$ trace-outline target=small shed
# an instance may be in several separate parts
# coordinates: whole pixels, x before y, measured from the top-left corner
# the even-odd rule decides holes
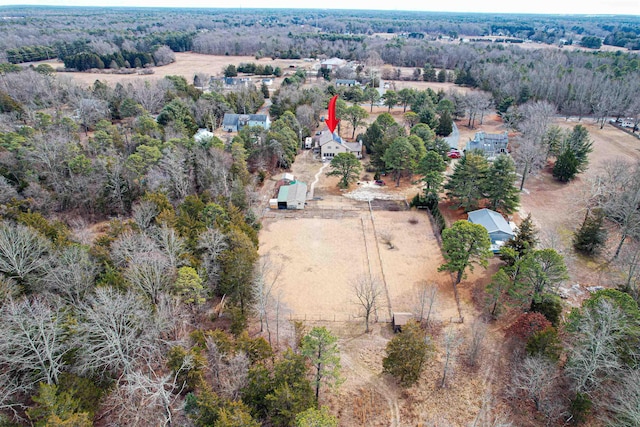
[[[392,324],[394,333],[402,332],[402,326],[406,325],[409,321],[414,319],[413,313],[408,312],[393,312]]]
[[[283,182],[288,185],[289,184],[294,181],[295,181],[295,176],[291,173],[283,173],[282,178]]]
[[[489,234],[491,241],[491,250],[495,253],[499,252],[500,247],[508,240],[514,236],[515,234],[511,227],[502,215],[497,212],[487,209],[481,209],[468,213],[468,221],[475,224],[479,224],[486,228]]]
[[[281,186],[278,193],[277,204],[278,209],[300,210],[304,208],[306,202],[307,186],[305,183],[297,182],[294,184]]]

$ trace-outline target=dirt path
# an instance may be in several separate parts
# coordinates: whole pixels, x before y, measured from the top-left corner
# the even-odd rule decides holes
[[[384,325],[374,324],[370,334],[360,334],[340,340],[341,356],[341,363],[344,370],[349,370],[349,376],[346,381],[348,389],[363,388],[376,391],[379,396],[384,399],[387,406],[387,417],[378,418],[375,423],[369,423],[365,425],[387,425],[391,427],[402,427],[400,407],[398,400],[399,392],[394,384],[390,384],[387,379],[381,374],[382,350],[388,341],[383,335]],[[347,425],[355,420],[341,420],[341,425]]]
[[[323,173],[325,169],[329,166],[330,162],[325,162],[315,175],[314,180],[310,185],[307,199],[314,199],[315,187],[319,181],[320,177]],[[308,151],[305,155],[309,156],[310,152]]]

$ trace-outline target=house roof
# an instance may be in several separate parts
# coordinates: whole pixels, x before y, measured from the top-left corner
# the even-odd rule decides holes
[[[344,144],[347,148],[350,151],[355,152],[362,151],[362,142],[360,141],[356,142],[345,142]]]
[[[468,221],[475,224],[479,224],[486,228],[489,233],[502,232],[513,236],[514,233],[508,223],[500,213],[485,208],[485,209],[476,210],[468,213]]]
[[[289,187],[291,186],[287,185],[282,185],[279,189],[277,198],[278,202],[286,202],[288,199]]]
[[[239,116],[238,114],[233,114],[225,113],[222,124],[224,126],[233,126],[237,125]]]
[[[247,115],[241,114],[225,113],[223,120],[223,126],[235,126],[241,118],[245,121],[260,122],[267,122],[269,116],[262,114],[249,114]]]
[[[354,79],[336,79],[336,85],[356,85],[356,80]]]
[[[295,201],[304,202],[306,199],[307,189],[307,185],[302,182],[298,182],[289,186],[287,201]]]
[[[330,131],[326,130],[322,131],[318,139],[319,145],[321,146],[329,142],[334,141],[334,139],[333,135]]]
[[[339,58],[334,57],[332,58],[331,58],[321,62],[322,65],[342,65],[346,63],[346,61]]]
[[[508,134],[506,131],[502,133],[496,134],[488,134],[482,131],[476,133],[474,137],[474,141],[494,143],[504,143],[504,144],[508,143]]]

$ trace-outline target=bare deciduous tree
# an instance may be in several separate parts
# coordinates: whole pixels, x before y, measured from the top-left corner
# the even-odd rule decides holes
[[[216,392],[227,398],[234,400],[238,399],[242,388],[246,386],[248,382],[249,359],[245,353],[241,351],[234,354],[224,354],[212,339],[208,339],[206,343],[207,349],[208,366],[213,375],[213,387]]]
[[[144,200],[133,206],[132,213],[132,217],[137,226],[142,230],[146,230],[150,228],[155,217],[160,213],[157,204],[150,201],[144,201]]]
[[[4,222],[0,226],[0,270],[5,276],[16,280],[23,285],[33,285],[38,278],[42,277],[47,267],[49,259],[48,258],[51,248],[49,241],[34,230],[21,224],[16,225]]]
[[[482,354],[484,341],[486,337],[487,331],[487,326],[481,319],[476,319],[472,324],[470,333],[469,346],[467,355],[469,364],[472,366],[476,366],[481,355]]]
[[[111,245],[111,255],[113,260],[116,265],[123,267],[127,266],[131,261],[139,257],[147,256],[160,251],[153,239],[146,235],[128,231],[120,235],[116,241]]]
[[[613,276],[618,280],[617,284],[619,289],[622,289],[633,297],[636,301],[640,301],[640,245],[636,242],[632,242],[624,247],[614,265],[619,274]]]
[[[151,253],[132,259],[124,273],[125,278],[133,287],[139,289],[155,306],[159,301],[160,294],[167,292],[175,277],[175,268],[172,268],[168,259],[163,255],[159,253]]]
[[[66,327],[66,317],[59,300],[50,304],[42,298],[25,299],[18,301],[9,300],[0,310],[0,328],[2,335],[0,342],[0,365],[10,377],[9,384],[17,378],[19,382],[27,387],[33,387],[39,382],[45,382],[51,384],[57,383],[60,374],[65,368],[65,356],[70,349],[65,339],[67,334]]]
[[[175,54],[169,46],[163,45],[158,48],[153,54],[154,59],[157,66],[167,65],[171,63],[175,62]]]
[[[271,344],[271,332],[269,326],[269,320],[270,312],[273,307],[275,302],[273,292],[279,277],[283,269],[283,264],[274,265],[269,255],[263,255],[257,264],[253,287],[255,308],[258,314],[260,321],[260,332],[264,332],[266,326],[269,344]]]
[[[177,268],[185,263],[184,257],[187,253],[186,240],[180,236],[178,234],[174,228],[164,225],[160,227],[153,229],[152,234],[156,241],[162,254],[166,257],[170,267]]]
[[[452,375],[455,362],[457,358],[457,348],[463,343],[464,339],[457,330],[450,327],[444,332],[443,339],[444,360],[443,367],[443,374],[440,383],[441,388],[446,386],[447,379]]]
[[[604,406],[608,411],[608,421],[613,425],[624,427],[632,427],[640,425],[640,371],[634,370],[625,375],[620,381],[612,386],[607,393],[610,397],[609,401],[605,402]]]
[[[383,286],[379,279],[366,276],[360,276],[352,282],[351,288],[353,293],[356,298],[355,302],[359,307],[365,320],[365,333],[369,333],[370,329],[369,325],[371,315],[377,312],[378,305],[383,292]]]
[[[430,321],[430,317],[433,312],[433,308],[438,294],[438,288],[436,284],[423,281],[417,286],[416,293],[416,308],[417,318],[419,322],[424,321],[428,323]]]
[[[381,230],[378,234],[381,241],[384,244],[390,249],[395,249],[395,245],[393,243],[394,236],[393,235],[390,231],[386,230]]]
[[[174,373],[160,373],[148,365],[143,369],[138,369],[124,375],[121,381],[108,396],[104,405],[114,421],[121,425],[139,426],[158,425],[169,426],[173,425],[175,413],[178,409],[180,394],[186,384],[178,379],[184,369],[189,369],[187,357],[184,364]]]
[[[77,349],[76,358],[76,368],[82,373],[112,374],[129,373],[134,371],[138,361],[148,359],[153,352],[158,350],[156,339],[159,332],[154,322],[154,316],[149,306],[133,292],[121,293],[111,288],[98,288],[94,295],[89,296],[79,307],[77,316],[78,320],[74,342]]]
[[[128,84],[128,93],[132,94],[134,100],[140,104],[145,110],[151,114],[158,114],[165,101],[164,97],[167,90],[169,90],[172,86],[171,82],[165,79],[154,81],[144,80],[146,81],[135,80]]]
[[[47,291],[54,292],[59,295],[67,302],[73,305],[77,305],[84,297],[88,293],[93,289],[98,269],[96,264],[89,254],[87,249],[76,245],[60,249],[51,258],[51,265],[43,279],[42,283]]]
[[[207,274],[207,281],[211,289],[214,289],[217,283],[221,266],[219,258],[222,253],[228,246],[228,242],[224,233],[216,228],[208,228],[199,236],[198,248],[203,251],[203,266]]]
[[[536,174],[545,164],[550,148],[546,145],[544,140],[556,110],[555,106],[545,101],[527,102],[518,108],[518,114],[522,119],[517,125],[521,135],[516,143],[516,148],[514,152],[516,163],[521,169],[522,177],[520,188],[522,191],[527,176]]]
[[[568,361],[565,368],[566,374],[573,380],[575,391],[587,394],[598,388],[605,380],[619,374],[622,365],[618,351],[618,345],[625,337],[625,315],[621,310],[613,305],[607,299],[601,299],[594,307],[584,308],[575,332],[572,335],[572,344],[568,352]]]
[[[597,199],[607,218],[619,227],[620,239],[613,258],[617,258],[626,239],[640,234],[640,212],[637,208],[640,204],[640,164],[632,164],[619,160],[607,164],[604,169],[604,173],[598,178]]]
[[[511,384],[513,394],[517,397],[532,401],[537,411],[542,411],[544,406],[549,403],[549,397],[551,394],[558,375],[556,366],[546,358],[542,356],[527,356],[522,362],[518,363],[513,373]]]

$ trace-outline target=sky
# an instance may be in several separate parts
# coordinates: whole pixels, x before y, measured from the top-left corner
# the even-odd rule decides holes
[[[556,14],[588,14],[609,15],[613,14],[640,15],[640,0],[487,0],[406,0],[399,2],[391,0],[323,0],[319,1],[283,0],[145,0],[29,0],[0,0],[0,5],[14,5],[18,4],[70,6],[111,6],[164,7],[225,8],[231,7],[254,8],[304,8],[402,10],[433,11],[499,13],[533,13]]]

